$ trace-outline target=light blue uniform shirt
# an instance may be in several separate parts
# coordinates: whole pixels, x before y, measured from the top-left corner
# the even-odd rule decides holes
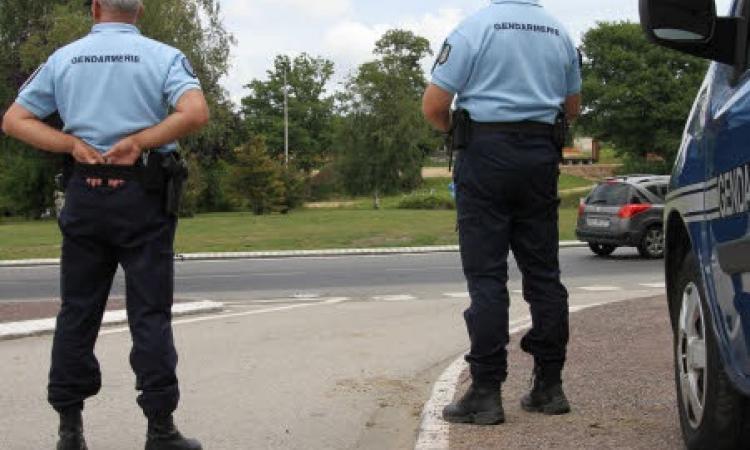
[[[581,89],[581,78],[578,53],[567,32],[560,23],[543,9],[537,0],[493,0],[492,4],[467,19],[456,28],[448,38],[436,62],[431,81],[444,90],[457,94],[457,107],[466,109],[476,122],[509,122],[532,121],[552,124],[567,96],[579,93]]]
[[[200,89],[200,84],[189,61],[179,50],[142,36],[136,26],[120,23],[96,24],[89,35],[58,50],[37,71],[22,88],[16,102],[42,120],[58,110],[64,125],[64,132],[76,136],[101,152],[105,152],[121,139],[162,122],[184,93],[192,89]],[[176,143],[171,143],[160,150],[167,151],[176,150]]]

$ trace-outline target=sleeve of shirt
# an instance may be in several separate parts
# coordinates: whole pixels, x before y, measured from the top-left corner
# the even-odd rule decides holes
[[[445,42],[436,60],[432,73],[432,83],[449,92],[454,93],[460,93],[465,87],[470,77],[473,67],[473,62],[475,58],[475,53],[466,37],[455,30]]]
[[[33,73],[20,89],[16,102],[40,119],[44,119],[49,116],[57,110],[57,106],[55,97],[54,66],[52,57]]]
[[[567,95],[574,95],[580,93],[582,89],[581,60],[578,52],[573,46],[572,52],[573,58],[567,71],[566,77],[567,79]]]
[[[179,53],[174,59],[170,67],[164,89],[165,98],[173,108],[182,96],[187,91],[195,89],[200,90],[201,88],[200,82],[192,66],[187,58],[184,54]]]

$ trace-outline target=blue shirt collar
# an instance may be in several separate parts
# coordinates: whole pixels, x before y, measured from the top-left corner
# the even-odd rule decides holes
[[[92,29],[91,33],[108,32],[133,33],[140,33],[139,29],[135,25],[124,23],[111,22],[95,24]]]
[[[494,4],[510,3],[523,4],[528,4],[537,6],[541,6],[540,4],[540,0],[492,0],[493,5]]]

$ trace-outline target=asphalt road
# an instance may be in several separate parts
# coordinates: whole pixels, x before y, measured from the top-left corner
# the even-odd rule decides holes
[[[176,296],[180,298],[210,299],[220,301],[242,301],[313,296],[325,297],[344,296],[357,298],[408,293],[412,291],[433,294],[465,289],[459,256],[455,253],[440,254],[272,259],[195,262],[176,263]],[[634,249],[619,249],[611,259],[596,258],[586,249],[563,249],[561,255],[561,264],[566,283],[572,287],[598,285],[603,279],[617,282],[661,280],[662,261],[642,261]],[[54,267],[0,269],[0,302],[7,301],[40,300],[57,298],[59,294],[59,268]],[[510,267],[511,288],[520,290],[520,274],[512,261]],[[124,282],[122,273],[118,273],[112,292],[113,296],[124,296]]]
[[[462,313],[468,301],[456,254],[239,261],[177,264],[179,296],[227,301],[227,312],[205,317],[177,319],[174,327],[180,355],[182,402],[176,418],[186,434],[202,438],[207,449],[412,449],[421,409],[441,371],[468,348]],[[0,392],[0,448],[12,450],[54,448],[56,418],[45,402],[45,387],[51,339],[46,336],[0,342],[0,378],[5,386]],[[131,341],[126,327],[105,329],[96,347],[105,380],[101,394],[87,403],[85,417],[89,448],[113,450],[143,448],[145,423],[135,404],[134,379],[127,360]],[[663,290],[661,261],[643,261],[627,250],[610,259],[597,259],[583,249],[562,251],[563,270],[573,306],[659,295]],[[55,268],[0,269],[0,298],[4,301],[55,297],[57,284]],[[521,282],[513,269],[511,321],[524,321],[529,311],[518,292]],[[514,373],[510,376],[528,379],[529,373]]]

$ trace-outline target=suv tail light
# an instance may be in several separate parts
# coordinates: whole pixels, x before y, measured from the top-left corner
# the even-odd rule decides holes
[[[619,212],[618,216],[623,219],[629,219],[637,215],[647,211],[652,208],[652,204],[629,204],[622,207]]]
[[[586,205],[584,199],[581,199],[579,203],[578,214],[579,219],[581,217],[584,215]]]

